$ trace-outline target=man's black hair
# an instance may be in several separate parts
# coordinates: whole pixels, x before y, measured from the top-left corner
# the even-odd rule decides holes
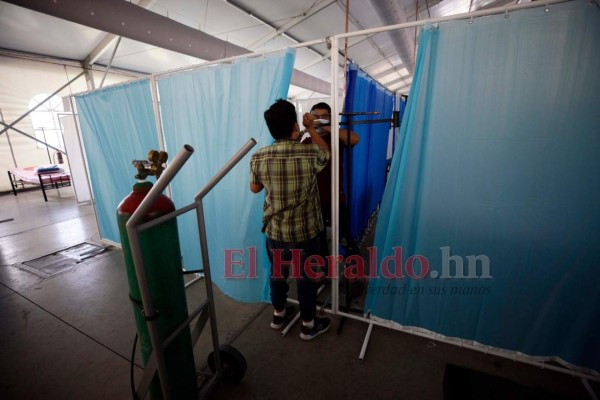
[[[297,116],[295,108],[293,104],[283,99],[278,99],[268,110],[264,112],[264,117],[267,125],[272,136],[275,140],[290,138],[294,130],[295,123],[297,122]]]
[[[316,109],[326,109],[331,115],[331,108],[328,104],[324,102],[320,102],[312,106],[311,111],[311,112],[315,110]]]

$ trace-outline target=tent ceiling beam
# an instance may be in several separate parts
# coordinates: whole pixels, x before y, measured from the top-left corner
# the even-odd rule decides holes
[[[33,0],[8,0],[9,3],[100,30],[106,32],[180,53],[204,60],[213,61],[228,57],[251,53],[251,51],[175,21],[129,2],[121,0],[98,0],[83,3],[78,0],[62,0],[57,2]],[[294,70],[292,77],[292,84],[322,93],[326,86],[329,94],[329,84],[322,80]]]
[[[268,22],[263,18],[239,5],[233,0],[223,0],[228,4],[247,15],[253,18],[257,21],[271,28],[271,29],[278,30],[275,26]],[[330,56],[327,54],[323,54],[308,45],[307,49],[311,51],[320,57],[321,57],[320,61],[328,58]],[[291,40],[299,44],[303,43],[301,40],[290,35],[285,33],[281,33]],[[343,68],[343,64],[340,64],[340,67]],[[315,90],[311,88],[307,88],[305,89]],[[292,76],[292,81],[294,78]]]
[[[394,48],[402,61],[408,66],[409,73],[413,73],[414,58],[412,42],[408,31],[404,30],[400,31],[392,31],[387,33],[389,36]],[[403,9],[399,7],[396,2],[381,2],[373,0],[369,0],[369,1],[383,25],[390,25],[405,22],[407,22],[407,17]],[[394,67],[393,63],[389,62],[391,66]]]
[[[86,68],[95,63],[108,49],[108,48],[112,47],[116,40],[118,40],[119,35],[109,34],[106,34],[96,47],[86,56],[83,62],[84,68]],[[139,6],[140,7],[146,8],[155,2],[157,0],[132,0],[131,3]]]
[[[270,23],[264,18],[258,15],[252,11],[245,8],[232,0],[224,0],[227,4],[231,6],[237,10],[251,17],[260,23],[276,31],[278,28]],[[296,43],[302,43],[302,41],[286,33],[285,36]],[[310,47],[307,48],[319,56],[324,56],[320,52]]]
[[[387,61],[392,69],[396,69],[396,68],[389,58],[383,51],[379,45],[375,41],[373,38],[374,35],[366,35],[364,39],[357,42],[349,46],[350,49],[353,46],[358,44],[364,40],[368,40],[368,41],[377,51],[381,57]],[[366,29],[353,17],[351,11],[349,14],[351,20],[353,24],[361,30]],[[378,8],[380,8],[379,2],[375,2],[372,5],[375,10],[378,15],[379,13]],[[342,11],[346,12],[345,4],[341,4],[344,2],[337,2]],[[399,76],[402,77],[402,75],[397,71]],[[364,67],[365,69],[368,67]]]
[[[315,7],[310,9],[301,15],[297,16],[280,27],[274,29],[274,31],[264,36],[258,40],[248,46],[251,49],[255,49],[259,47],[268,42],[274,38],[286,32],[290,29],[297,25],[326,8],[338,0],[329,0],[317,5]]]

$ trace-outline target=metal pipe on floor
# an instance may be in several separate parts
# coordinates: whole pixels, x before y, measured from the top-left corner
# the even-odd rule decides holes
[[[359,355],[359,360],[361,363],[364,359],[364,358],[367,348],[370,338],[373,326],[374,325],[371,321],[368,326],[367,332]]]

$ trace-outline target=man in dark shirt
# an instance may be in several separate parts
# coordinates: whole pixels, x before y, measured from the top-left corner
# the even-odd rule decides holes
[[[359,142],[359,137],[356,133],[351,131],[348,139],[348,131],[344,129],[339,129],[340,146],[341,152],[339,159],[340,183],[340,191],[339,195],[340,203],[340,231],[342,236],[346,235],[345,204],[345,197],[342,178],[344,152],[347,145],[354,146]],[[322,211],[322,216],[325,226],[331,225],[331,214],[332,210],[331,199],[331,189],[332,185],[331,174],[331,163],[329,162],[322,171],[318,173],[317,180]],[[317,127],[316,129],[318,134],[327,144],[331,149],[331,108],[327,103],[321,102],[312,106],[311,113],[315,118]],[[324,229],[320,234],[320,254],[324,257],[331,254],[328,244],[326,231]],[[301,143],[313,143],[312,136],[303,139]]]

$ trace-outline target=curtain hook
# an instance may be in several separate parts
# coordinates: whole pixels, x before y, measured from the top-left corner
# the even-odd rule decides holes
[[[549,9],[548,4],[546,1],[545,8],[545,12],[549,12]]]
[[[473,17],[471,16],[469,20],[469,24],[473,24]]]
[[[505,19],[509,18],[508,8],[507,10],[506,8],[504,18],[507,18]]]

